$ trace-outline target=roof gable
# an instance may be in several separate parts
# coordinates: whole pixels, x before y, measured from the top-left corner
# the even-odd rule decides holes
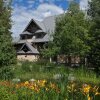
[[[26,27],[23,32],[27,31],[31,33],[33,33],[39,29],[41,29],[41,28],[32,18]]]
[[[19,52],[18,53],[22,52],[28,54],[26,53],[39,54],[38,50],[33,47],[30,43],[26,42],[22,45],[22,46]]]
[[[31,19],[31,20],[24,30],[23,32],[28,31],[28,29],[27,31],[28,27],[30,27],[34,28],[35,27],[30,25],[32,24],[33,22],[35,26],[36,25],[39,29],[39,30],[43,30],[43,32],[49,33],[53,33],[55,28],[55,22],[56,16],[50,16],[46,18],[42,21],[38,21],[34,19]]]

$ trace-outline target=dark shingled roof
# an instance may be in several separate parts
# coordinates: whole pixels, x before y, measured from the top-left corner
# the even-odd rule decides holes
[[[47,34],[41,39],[42,38],[38,39],[34,39],[33,37],[33,43],[44,42],[48,42],[53,40],[53,37],[49,36],[49,34]]]
[[[20,51],[16,52],[19,54],[22,53],[20,54],[24,54],[28,53],[29,55],[29,53],[34,54],[39,54],[38,50],[33,47],[29,42],[25,42],[21,48]],[[26,52],[26,53],[22,50],[25,45],[27,46],[30,51]]]
[[[33,42],[46,42],[54,39],[50,36],[50,35],[54,33],[55,27],[55,21],[57,16],[51,16],[46,18],[42,21],[39,21],[32,19],[31,20],[24,30],[22,34],[21,32],[21,36],[23,34],[32,34],[32,33],[25,31],[28,26],[29,26],[32,21],[36,23],[41,29],[36,31],[36,33],[42,32],[47,33],[42,39],[36,39],[32,38],[33,40]],[[21,40],[17,38],[14,38],[13,43],[25,43],[25,40]]]

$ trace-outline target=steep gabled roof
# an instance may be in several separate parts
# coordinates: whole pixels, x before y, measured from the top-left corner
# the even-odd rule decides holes
[[[45,32],[46,32],[46,28],[44,24],[40,21],[38,21],[34,19],[33,19],[41,29],[42,30]]]
[[[33,43],[37,43],[48,42],[53,40],[52,36],[51,36],[48,34],[47,34],[42,38],[38,39],[34,39],[33,37]]]
[[[55,28],[55,20],[56,16],[51,16],[46,18],[42,21],[38,21],[34,19],[31,19],[30,21],[22,33],[22,35],[24,31],[25,32],[28,27],[31,23],[32,22],[34,22],[42,31],[43,29],[43,32],[49,33],[53,33]]]
[[[42,21],[42,22],[46,28],[46,33],[54,33],[55,27],[55,22],[56,16],[51,16],[46,18]]]
[[[38,50],[33,47],[29,42],[25,42],[21,48],[17,53],[28,54],[26,53],[30,54],[28,53],[35,54],[39,54]],[[28,46],[26,47],[30,50],[25,53],[25,51],[23,49],[24,46]]]
[[[34,19],[31,19],[30,21],[24,30],[21,34],[21,35],[24,34],[33,34],[31,33],[26,31],[26,30],[31,23],[32,22],[34,22],[40,29],[36,31],[36,33],[40,32],[47,33],[46,36],[45,36],[41,39],[37,39],[32,41],[35,42],[43,42],[51,40],[50,38],[51,38],[49,34],[50,34],[54,33],[55,27],[55,21],[57,16],[51,16],[46,18],[42,21],[38,21]],[[14,38],[13,43],[25,43],[26,40],[21,40],[17,38],[18,39]]]
[[[43,24],[43,23],[40,22],[34,19],[31,19],[27,26],[25,28],[23,32],[21,33],[25,32],[29,25],[33,22],[42,30],[45,30],[45,28]]]
[[[39,54],[38,50],[33,47],[29,42],[26,42],[26,44],[28,47],[32,52],[32,53]]]

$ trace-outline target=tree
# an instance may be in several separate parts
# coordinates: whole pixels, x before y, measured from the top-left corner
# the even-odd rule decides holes
[[[68,12],[58,17],[56,21],[56,27],[53,37],[54,38],[52,44],[52,48],[51,45],[49,51],[51,48],[52,52],[54,51],[57,54],[61,54],[66,55],[70,57],[71,56],[76,56],[76,55],[78,56],[85,57],[87,54],[90,48],[89,48],[87,40],[89,39],[88,31],[89,25],[89,23],[85,17],[84,13],[81,10],[80,12],[79,6],[76,2],[72,2],[69,7]],[[54,53],[51,54],[55,55],[54,54]]]
[[[97,67],[95,68],[99,71],[98,69],[100,68],[100,0],[93,0],[89,3],[90,7],[88,11],[88,15],[90,16],[91,20],[92,24],[91,22],[91,27],[89,32],[91,36],[91,40],[90,43],[91,49],[89,55],[88,59],[89,57],[89,62],[90,62],[92,66]]]
[[[51,58],[49,59],[50,61],[51,62],[52,62],[52,58],[53,58],[58,55],[59,51],[58,53],[59,49],[60,48],[56,46],[53,41],[49,41],[49,43],[43,46],[45,47],[42,51],[41,49],[41,53],[45,59],[46,58]]]
[[[11,28],[11,18],[10,20],[11,14],[11,10],[10,5],[6,5],[5,7],[5,2],[4,4],[3,0],[0,0],[0,67],[7,66],[11,64],[15,63],[16,59],[15,52],[14,48],[12,44],[12,39],[10,30]]]

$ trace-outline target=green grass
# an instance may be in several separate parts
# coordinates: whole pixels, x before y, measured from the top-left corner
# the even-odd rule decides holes
[[[80,68],[79,69],[75,69],[73,72],[74,76],[75,76],[77,81],[85,82],[97,84],[100,83],[100,82],[99,78],[96,78],[96,74],[92,71],[86,69]]]
[[[60,65],[62,66],[60,66],[53,64],[43,64],[39,63],[35,62],[37,63],[27,62],[19,62],[13,69],[15,76],[15,78],[18,78],[22,80],[22,81],[29,80],[33,78],[34,79],[41,79],[54,80],[54,75],[59,74],[60,74],[64,77],[61,78],[66,79],[68,79],[68,76],[71,74],[75,77],[76,81],[88,83],[99,84],[100,82],[99,78],[96,78],[96,74],[92,71],[85,69],[81,68],[77,69],[71,69],[67,67]]]

